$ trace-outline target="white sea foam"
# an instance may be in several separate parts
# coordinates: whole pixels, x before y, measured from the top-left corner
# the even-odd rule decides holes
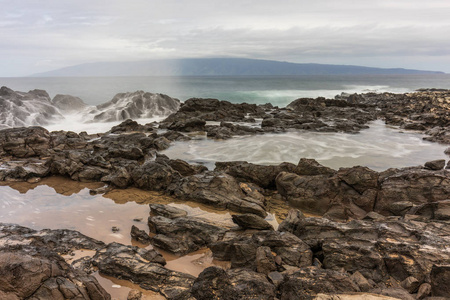
[[[89,134],[108,132],[112,127],[119,124],[124,121],[104,122],[86,122],[86,115],[83,113],[66,114],[63,119],[51,124],[43,126],[50,131],[57,131],[61,130],[77,132],[77,133],[85,131]],[[136,119],[139,124],[145,124],[150,123],[156,121],[161,121],[165,117],[157,116],[159,117]]]

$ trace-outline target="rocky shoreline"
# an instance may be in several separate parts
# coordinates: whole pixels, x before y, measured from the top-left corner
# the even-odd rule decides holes
[[[95,271],[139,284],[142,288],[158,292],[168,299],[443,299],[450,296],[448,285],[450,281],[450,165],[443,160],[430,161],[422,166],[400,168],[377,172],[363,166],[333,170],[312,159],[299,158],[298,164],[258,165],[242,161],[217,162],[214,170],[159,154],[174,141],[188,141],[197,132],[206,132],[207,138],[228,139],[238,135],[277,133],[292,130],[356,133],[367,127],[368,122],[379,119],[403,129],[424,132],[428,141],[450,144],[450,91],[425,90],[407,94],[343,94],[333,99],[297,99],[283,109],[270,105],[238,104],[212,99],[189,99],[175,112],[159,123],[141,124],[127,119],[106,133],[91,134],[66,131],[50,132],[39,126],[5,129],[0,131],[0,181],[21,181],[36,182],[47,176],[63,176],[78,181],[105,182],[109,187],[90,191],[100,194],[110,189],[133,187],[165,193],[178,199],[202,203],[233,212],[234,227],[225,227],[202,218],[186,216],[186,212],[162,205],[152,205],[148,223],[150,234],[134,227],[130,233],[133,238],[157,247],[151,250],[113,243],[106,245],[74,231],[64,230],[48,230],[38,231],[11,224],[1,224],[0,246],[3,257],[0,261],[0,295],[2,299],[111,299],[107,293],[90,274]],[[182,255],[209,247],[215,259],[231,262],[231,268],[208,267],[197,277],[164,268],[165,260],[156,249]],[[278,206],[277,202],[294,209],[278,216],[284,220],[276,230],[264,220],[269,207]],[[94,250],[95,254],[68,264],[60,257],[79,249]],[[322,217],[305,217],[301,211]]]

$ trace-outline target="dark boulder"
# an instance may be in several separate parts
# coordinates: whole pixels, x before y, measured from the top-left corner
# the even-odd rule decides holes
[[[24,128],[25,127],[0,130],[0,157],[7,155],[18,158],[23,158],[44,156],[48,155],[48,151],[52,146],[52,140],[49,132],[41,127],[36,126]]]
[[[309,267],[298,270],[286,277],[284,282],[280,285],[281,300],[299,299],[303,299],[307,300],[312,299],[319,293],[329,293],[338,294],[350,292],[360,292],[359,288],[348,275],[347,273],[342,273],[337,271],[322,269],[318,269],[314,267]]]
[[[267,222],[267,221],[260,217],[256,215],[252,214],[243,214],[241,215],[232,215],[232,218],[233,222],[240,226],[241,228],[246,229],[268,230],[273,230],[273,226]]]
[[[192,217],[180,217],[173,219],[169,219],[162,216],[154,216],[148,218],[148,224],[151,232],[158,234],[152,238],[153,245],[165,250],[178,254],[184,254],[195,251],[201,248],[206,247],[211,243],[215,242],[222,238],[226,231],[224,228],[217,226],[212,222],[198,218]]]
[[[238,182],[232,177],[226,174],[214,172],[205,172],[199,175],[188,176],[181,179],[169,187],[168,191],[172,194],[179,198],[203,203],[212,205],[216,208],[229,209],[237,212],[250,213],[265,217],[267,213],[264,208],[264,203],[260,197],[255,198],[254,196],[245,194]]]
[[[425,168],[432,170],[442,170],[444,168],[445,164],[445,160],[443,159],[441,160],[435,160],[426,162],[424,166],[425,166]]]
[[[150,204],[150,214],[156,216],[160,216],[165,217],[171,219],[187,216],[187,212],[181,209],[172,206],[159,204]]]
[[[151,240],[150,236],[143,230],[141,230],[135,226],[133,225],[131,229],[131,233],[130,234],[132,238],[133,239],[143,244],[150,244]]]
[[[450,298],[450,288],[449,284],[450,280],[450,265],[446,264],[447,265],[433,265],[431,272],[431,290],[432,296],[445,297]]]
[[[226,173],[241,181],[254,183],[263,188],[271,188],[275,187],[275,179],[280,172],[284,171],[289,172],[293,172],[295,168],[295,165],[288,163],[283,163],[279,165],[271,166],[258,165],[250,163],[243,161],[236,161],[234,162],[216,162],[216,166],[215,171],[221,171]]]
[[[265,275],[244,269],[225,270],[215,267],[209,267],[202,272],[194,282],[191,293],[197,299],[211,299],[236,300],[240,299],[247,300],[253,299],[270,300],[274,299],[276,290],[274,285],[269,282]]]

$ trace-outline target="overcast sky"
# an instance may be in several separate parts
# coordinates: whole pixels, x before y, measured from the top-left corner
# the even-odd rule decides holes
[[[285,61],[359,65],[378,67],[399,67],[450,72],[450,0],[316,0],[262,0],[254,1],[238,0],[192,0],[188,1],[174,0],[101,0],[0,0],[0,76],[22,76],[88,62],[107,61],[124,61],[163,58],[209,57],[242,57]]]

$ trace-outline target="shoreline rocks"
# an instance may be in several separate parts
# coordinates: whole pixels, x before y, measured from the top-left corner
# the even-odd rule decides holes
[[[217,162],[214,170],[163,156],[158,152],[169,147],[171,142],[191,139],[185,134],[203,130],[211,138],[230,138],[235,135],[258,134],[296,129],[323,132],[340,132],[355,133],[366,127],[368,122],[380,117],[387,123],[408,130],[418,130],[429,135],[426,139],[450,144],[449,125],[450,91],[428,91],[406,94],[379,94],[343,95],[337,99],[298,99],[282,110],[268,105],[238,104],[212,99],[189,99],[174,113],[159,124],[140,125],[133,120],[126,120],[106,134],[92,135],[70,132],[49,132],[41,127],[13,128],[0,131],[0,181],[21,180],[37,181],[46,176],[63,176],[79,181],[99,181],[109,184],[107,189],[134,187],[166,193],[179,199],[199,202],[240,213],[231,215],[236,227],[229,227],[191,216],[177,208],[152,204],[148,224],[152,236],[136,227],[130,228],[133,239],[179,255],[209,247],[214,258],[230,262],[231,268],[226,270],[216,267],[207,268],[197,277],[164,268],[165,261],[158,251],[112,243],[106,245],[70,230],[34,230],[10,224],[0,224],[0,278],[0,297],[51,299],[78,297],[82,299],[111,299],[90,273],[95,270],[114,277],[130,280],[169,299],[254,299],[333,299],[337,297],[371,297],[375,299],[425,299],[429,297],[450,297],[447,285],[450,272],[450,226],[450,171],[445,168],[445,160],[431,161],[422,166],[394,169],[378,172],[363,166],[334,170],[321,165],[315,160],[302,158],[297,165],[288,163],[271,166],[258,165],[243,161]],[[300,210],[291,210],[276,231],[264,218],[275,198],[284,204],[323,217],[307,219]],[[103,108],[106,112],[97,117],[112,118],[111,106],[132,97],[134,105],[118,113],[120,118],[138,114],[139,103],[148,108],[140,97],[155,97],[141,93],[120,95]],[[95,254],[68,264],[59,255],[70,253],[78,249],[91,249]],[[27,272],[20,273],[25,283],[14,280],[11,271],[14,265]],[[48,98],[44,91],[33,91],[35,97]],[[0,97],[14,92],[2,87]],[[29,96],[16,94],[17,99]],[[60,99],[63,106],[67,98]]]

